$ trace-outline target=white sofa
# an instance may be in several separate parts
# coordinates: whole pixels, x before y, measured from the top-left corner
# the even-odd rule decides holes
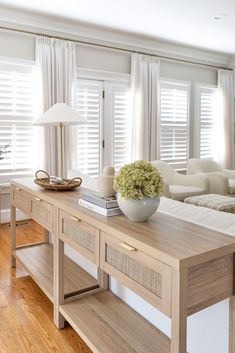
[[[187,175],[180,174],[175,171],[171,166],[164,162],[160,161],[153,161],[152,164],[158,169],[162,176],[164,180],[164,190],[163,192],[164,196],[171,198],[175,200],[182,201],[187,197],[192,196],[205,194],[209,193],[209,181],[207,177],[202,175],[201,176]],[[79,176],[83,179],[82,185],[83,187],[97,191],[98,191],[98,188],[96,179],[88,176],[81,172],[77,170],[73,169],[68,172],[68,178],[74,178]]]
[[[170,165],[165,162],[158,160],[150,162],[159,170],[164,180],[164,181],[169,187],[168,192],[168,196],[164,189],[164,196],[169,197],[176,200],[181,201],[190,196],[205,194],[209,193],[209,181],[207,177],[203,175],[198,176],[192,175],[184,175],[176,172]]]
[[[189,159],[187,167],[187,174],[202,174],[202,173],[207,175],[210,181],[210,193],[224,194],[224,195],[228,194],[232,195],[235,194],[235,170],[230,170],[222,168],[218,163],[212,160],[208,159]]]
[[[188,222],[201,225],[211,229],[225,233],[230,235],[235,236],[235,215],[230,213],[219,211],[212,209],[179,202],[162,197],[161,200],[159,210],[162,212],[183,220],[187,220]]]
[[[175,171],[171,166],[166,163],[162,161],[154,161],[150,163],[152,163],[160,172],[164,180],[164,188],[163,195],[176,200],[181,201],[190,196],[205,194],[209,192],[209,182],[207,176],[189,176],[180,174]],[[82,186],[86,188],[98,191],[97,180],[77,170],[70,170],[68,173],[68,178],[73,178],[79,176],[83,179]]]

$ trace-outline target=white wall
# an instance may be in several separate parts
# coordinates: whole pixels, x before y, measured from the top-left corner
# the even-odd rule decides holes
[[[189,353],[226,353],[227,339],[228,306],[226,301],[219,304],[190,317],[188,320],[189,326],[188,340],[189,344]],[[92,69],[113,72],[126,73],[130,73],[130,54],[98,48],[94,48],[89,46],[78,45],[77,52],[78,64],[80,68]],[[212,84],[216,84],[216,70],[204,68],[196,66],[171,62],[161,62],[161,76],[165,78],[170,78],[180,80],[190,81],[192,85],[191,106],[193,106],[194,94],[194,90],[193,86],[195,82],[202,82]],[[151,306],[115,280],[111,278],[111,289],[125,301],[166,333],[170,336],[170,320]],[[15,33],[0,32],[0,56],[35,60],[34,46],[35,42],[33,37]],[[81,259],[78,255],[70,251],[73,258],[84,266],[94,275],[95,268],[86,261]],[[9,194],[2,194],[2,207],[7,210],[10,204]],[[191,112],[193,116],[193,108]]]
[[[33,36],[27,35],[14,32],[6,31],[0,31],[0,57],[3,56],[1,57],[19,58],[29,60],[34,60],[35,56],[35,41]]]
[[[86,69],[91,69],[105,71],[121,73],[130,73],[130,54],[118,51],[114,51],[109,49],[80,45],[77,45],[77,59],[78,67]]]
[[[171,79],[190,81],[191,83],[200,82],[206,83],[209,84],[216,84],[217,78],[217,71],[216,69],[190,64],[186,64],[177,62],[167,61],[162,61],[161,64],[161,77],[168,78],[173,78]]]

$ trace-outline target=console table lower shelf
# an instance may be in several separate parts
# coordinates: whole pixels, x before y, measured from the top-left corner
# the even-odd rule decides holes
[[[132,353],[136,352],[141,353],[170,353],[170,339],[141,316],[110,291],[106,290],[97,294],[85,297],[81,299],[61,305],[60,304],[59,311],[91,349],[94,353]]]
[[[44,243],[46,244],[34,245],[15,249],[15,256],[23,266],[32,278],[38,285],[51,301],[54,302],[53,287],[53,245]],[[96,280],[73,261],[66,256],[64,256],[64,266],[65,278],[64,283],[65,297],[68,297],[74,295],[78,292],[81,293],[83,289],[87,289],[87,287],[95,288],[99,286],[98,285]]]
[[[105,290],[97,294],[86,296],[77,300],[65,303],[59,307],[60,312],[92,350],[97,353],[132,353],[136,352],[141,353],[170,353],[170,339],[131,308],[109,290]],[[46,243],[42,244],[18,248],[15,251],[15,256],[27,271],[32,278],[52,302],[54,302],[53,287],[53,245]],[[64,270],[65,274],[64,279],[65,298],[81,293],[83,288],[98,288],[97,281],[79,266],[66,256],[64,256]]]

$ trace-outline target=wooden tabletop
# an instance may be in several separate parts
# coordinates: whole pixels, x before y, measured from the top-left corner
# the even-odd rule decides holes
[[[93,225],[103,231],[117,237],[121,240],[162,261],[176,268],[183,268],[192,266],[201,263],[206,259],[207,261],[235,252],[235,237],[230,236],[201,226],[166,215],[158,211],[147,222],[133,222],[123,215],[110,217],[106,217],[84,208],[78,205],[78,200],[87,190],[81,187],[73,191],[63,192],[58,192],[45,190],[35,184],[32,178],[21,178],[12,180],[12,184],[16,185],[25,189],[56,206]]]

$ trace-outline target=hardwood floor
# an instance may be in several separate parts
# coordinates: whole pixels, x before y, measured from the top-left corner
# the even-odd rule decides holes
[[[9,242],[10,232],[7,225],[0,225],[0,353],[91,353],[90,350],[72,328],[68,325],[62,330],[57,330],[52,321],[52,304],[18,263],[17,269],[11,269],[10,264],[10,253]],[[18,245],[43,240],[43,231],[41,227],[33,221],[29,221],[29,225],[17,227]]]

